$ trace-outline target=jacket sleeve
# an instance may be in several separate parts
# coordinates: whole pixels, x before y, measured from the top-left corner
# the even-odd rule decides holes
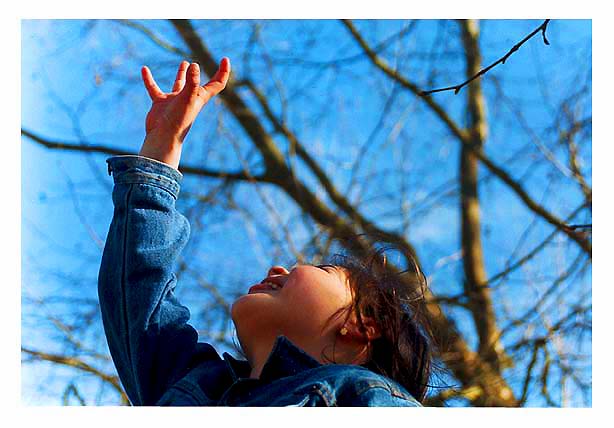
[[[358,394],[349,399],[347,404],[344,405],[356,407],[422,407],[420,403],[411,397],[404,395],[396,394],[387,388],[380,386],[374,386],[364,390]]]
[[[98,290],[104,328],[111,354],[120,378],[133,405],[153,405],[171,385],[185,375],[197,350],[197,332],[188,323],[190,312],[173,296],[177,280],[173,271],[177,259],[188,240],[190,228],[187,219],[174,208],[182,177],[179,171],[161,162],[138,156],[117,156],[107,159],[109,174],[113,173],[114,185],[112,196],[114,211],[106,241],[98,278]]]
[[[379,374],[362,369],[360,372],[355,372],[353,376],[348,376],[346,384],[340,387],[338,398],[338,405],[343,406],[366,407],[422,407],[421,403],[414,398],[408,391],[396,382]]]

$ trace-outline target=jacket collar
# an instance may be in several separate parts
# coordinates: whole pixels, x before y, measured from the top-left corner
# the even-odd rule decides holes
[[[295,345],[285,336],[281,335],[276,338],[270,354],[262,369],[260,380],[265,381],[272,381],[277,379],[294,375],[309,369],[321,366],[322,364]],[[228,363],[233,373],[235,379],[243,377],[249,377],[251,371],[251,367],[247,361],[236,359],[227,353],[223,353],[224,358]]]

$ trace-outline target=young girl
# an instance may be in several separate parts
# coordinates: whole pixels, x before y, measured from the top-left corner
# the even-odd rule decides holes
[[[425,283],[417,266],[411,274],[416,286],[410,289],[394,276],[386,274],[377,253],[366,263],[343,257],[334,265],[300,265],[289,271],[280,266],[273,266],[260,283],[252,286],[234,302],[231,313],[241,347],[248,360],[237,360],[225,352],[221,357],[210,344],[198,342],[197,331],[188,324],[189,312],[173,295],[177,280],[171,269],[189,237],[189,223],[175,208],[182,176],[178,169],[183,141],[198,113],[207,102],[225,88],[230,74],[230,60],[223,57],[215,76],[201,87],[199,64],[181,62],[171,93],[159,90],[147,66],[141,70],[144,83],[153,103],[146,119],[146,138],[138,156],[117,156],[106,160],[114,180],[113,198],[114,213],[105,245],[99,276],[99,294],[104,326],[112,357],[129,398],[134,405],[319,406],[419,406],[424,398],[431,365],[431,350],[428,335],[419,317],[422,300],[415,295]]]

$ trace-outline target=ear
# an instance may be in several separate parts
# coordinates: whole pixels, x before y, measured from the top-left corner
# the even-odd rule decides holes
[[[379,328],[376,323],[372,318],[368,317],[362,317],[363,324],[364,326],[364,330],[360,330],[358,321],[356,319],[354,315],[353,317],[344,324],[348,332],[345,336],[352,339],[363,342],[369,342],[378,338],[382,336]]]

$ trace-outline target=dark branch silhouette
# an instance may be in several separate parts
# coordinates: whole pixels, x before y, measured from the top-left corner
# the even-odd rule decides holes
[[[540,26],[518,43],[515,45],[501,58],[487,67],[481,70],[471,78],[460,84],[443,88],[435,89],[421,92],[421,96],[427,96],[433,93],[454,90],[455,96],[465,86],[499,64],[504,64],[506,60],[526,42],[541,30],[544,43],[548,46],[550,44],[546,37],[546,29],[550,19],[546,19]]]
[[[105,154],[113,156],[124,155],[135,155],[134,151],[127,151],[103,145],[70,143],[59,141],[53,141],[22,128],[21,135],[27,137],[33,141],[47,148],[52,149]],[[181,165],[180,170],[183,174],[190,174],[199,176],[232,180],[248,181],[253,180],[265,182],[269,180],[265,176],[249,174],[240,171],[234,172],[230,172],[215,170],[208,168]]]

